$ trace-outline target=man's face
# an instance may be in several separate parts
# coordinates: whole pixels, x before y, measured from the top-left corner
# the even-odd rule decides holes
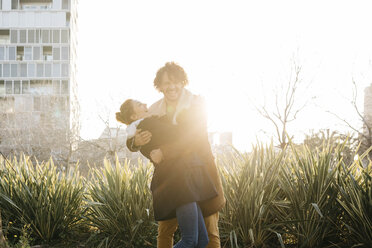
[[[178,81],[173,77],[169,76],[167,72],[165,72],[163,73],[161,83],[159,89],[163,94],[165,99],[172,102],[178,101],[179,98],[184,87],[182,81]]]

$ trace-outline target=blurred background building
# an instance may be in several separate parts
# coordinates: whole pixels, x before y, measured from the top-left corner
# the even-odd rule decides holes
[[[232,136],[232,132],[209,132],[208,135],[209,142],[210,142],[213,153],[217,154],[222,153],[228,153],[232,151],[233,143]]]
[[[77,0],[0,0],[0,143],[0,150],[4,153],[9,153],[21,151],[34,155],[61,158],[72,150],[79,133],[79,124],[78,117],[79,107],[77,99],[76,74],[76,23],[77,15],[76,8]]]

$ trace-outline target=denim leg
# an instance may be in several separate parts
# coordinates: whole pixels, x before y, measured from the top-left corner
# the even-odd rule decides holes
[[[196,247],[197,248],[205,248],[208,244],[209,242],[208,235],[204,220],[201,209],[200,209],[199,205],[197,205],[198,213],[198,243]]]
[[[197,203],[193,202],[181,206],[176,209],[176,213],[177,219],[181,233],[181,240],[173,248],[195,248],[198,242],[198,216]]]

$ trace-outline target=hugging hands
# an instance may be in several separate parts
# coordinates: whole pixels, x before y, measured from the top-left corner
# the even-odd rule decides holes
[[[145,145],[150,142],[152,136],[151,132],[147,131],[143,131],[140,129],[138,129],[134,137],[134,144],[137,148],[138,147]],[[153,162],[157,164],[159,164],[163,159],[163,155],[160,149],[155,149],[150,152],[150,157]]]

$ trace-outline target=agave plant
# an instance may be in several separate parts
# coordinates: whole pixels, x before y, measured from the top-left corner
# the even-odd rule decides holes
[[[117,160],[115,165],[111,165],[109,161],[105,159],[103,172],[97,169],[92,170],[93,175],[92,179],[89,183],[87,200],[88,214],[86,218],[99,234],[97,236],[100,241],[98,247],[142,247],[153,244],[156,237],[156,226],[153,219],[152,202],[151,194],[148,186],[151,174],[150,164],[146,164],[139,163],[139,167],[131,169],[127,160],[123,166]]]
[[[9,228],[7,232],[19,235],[24,225],[29,225],[31,230],[31,235],[35,241],[40,241],[49,243],[58,240],[69,235],[74,229],[78,229],[81,222],[83,193],[84,195],[83,182],[76,169],[66,172],[58,171],[52,161],[33,164],[28,157],[23,156],[19,161],[15,158],[11,161],[0,160],[0,207],[2,211],[3,220]]]
[[[341,160],[339,155],[341,151],[340,147],[335,148],[330,144],[325,144],[321,150],[310,150],[305,146],[298,148],[290,147],[280,175],[280,187],[284,193],[284,197],[289,203],[289,207],[278,211],[278,215],[282,221],[285,235],[288,243],[294,243],[301,247],[323,247],[339,241],[336,229],[334,224],[337,220],[340,211],[335,203],[338,195],[336,184],[335,176]]]
[[[278,243],[277,236],[281,237],[279,233],[274,230],[277,229],[277,223],[275,211],[275,206],[284,203],[280,199],[280,189],[278,186],[278,175],[283,155],[281,152],[277,153],[272,146],[267,148],[259,147],[255,147],[251,154],[243,154],[236,151],[229,159],[219,158],[218,163],[220,168],[226,201],[226,207],[223,209],[221,217],[221,234],[222,238],[229,241],[231,247],[247,246],[254,247],[272,247],[273,242]]]
[[[356,247],[372,247],[372,164],[371,160],[364,168],[362,161],[364,156],[361,156],[350,166],[343,165],[341,172],[341,176],[339,177],[338,184],[341,197],[337,199],[343,210],[346,216],[343,222],[350,234],[347,236],[348,242]],[[370,151],[367,151],[366,155]]]

